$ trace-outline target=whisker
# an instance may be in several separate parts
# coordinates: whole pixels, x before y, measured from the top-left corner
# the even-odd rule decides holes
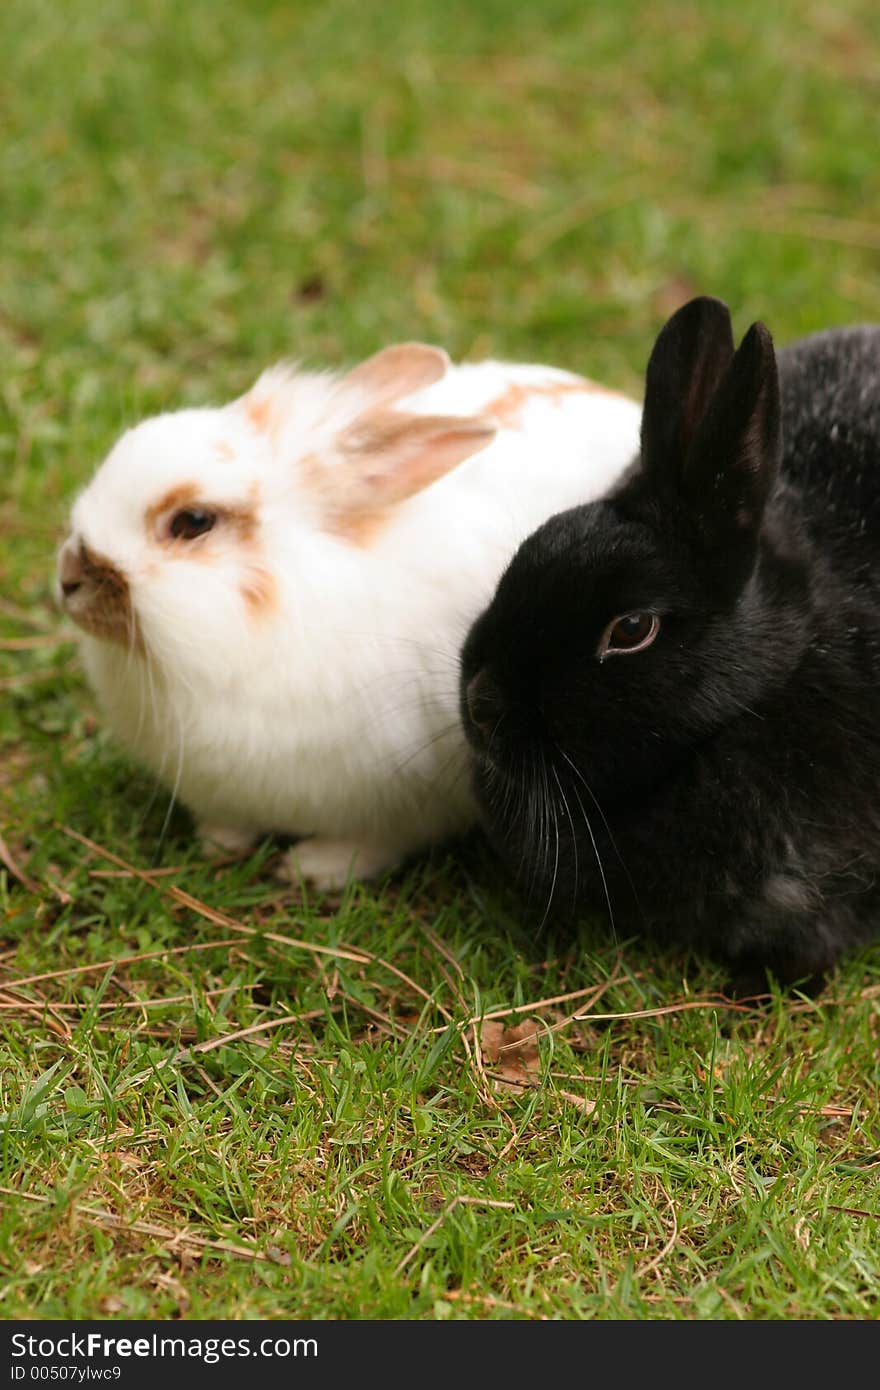
[[[613,850],[630,887],[637,910],[644,924],[646,920],[635,885],[627,865],[620,852],[606,817],[593,791],[584,775],[561,746],[557,744],[557,749],[569,765],[586,790],[601,818]]]
[[[370,647],[401,646],[414,648],[420,653],[438,658],[457,673],[460,667],[459,646],[441,647],[429,644],[417,637],[366,630],[332,628],[333,635],[351,639],[360,640]],[[322,626],[321,634],[325,636],[330,629]],[[466,634],[468,624],[464,624],[462,637]]]
[[[615,944],[619,944],[610,893],[604,868],[595,835],[585,808],[576,787],[572,786],[572,790],[577,799],[580,808],[590,837],[601,879],[606,900],[611,931]],[[559,747],[560,752],[565,756],[564,751]]]
[[[573,820],[567,799],[562,784],[555,766],[551,763],[551,768],[559,790],[571,829],[575,873],[572,900],[572,912],[575,913],[577,907],[578,895],[579,873],[577,838],[575,831]]]
[[[458,727],[458,721],[453,721],[426,740],[407,755],[403,762],[394,765],[390,770],[389,776],[396,776],[403,772],[410,763],[432,747],[455,732]]]
[[[550,810],[553,814],[553,823],[555,834],[555,857],[552,880],[546,908],[538,930],[539,935],[547,922],[551,909],[557,881],[560,858],[560,839],[558,814],[555,803],[552,798],[547,777],[547,767],[545,755],[541,749],[544,800],[547,807],[547,820],[549,826]],[[546,856],[549,863],[549,848]]]
[[[165,814],[152,860],[152,867],[155,867],[159,859],[169,827],[173,811],[176,804],[182,775],[184,756],[184,728],[182,718],[177,714],[178,728],[178,756],[176,772],[167,809]]]

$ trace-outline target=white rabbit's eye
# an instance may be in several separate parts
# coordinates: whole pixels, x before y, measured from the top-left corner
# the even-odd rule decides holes
[[[660,629],[660,619],[652,612],[637,612],[616,617],[604,631],[597,650],[597,655],[600,661],[611,655],[632,653],[644,649],[653,643]]]
[[[213,511],[196,507],[181,508],[172,515],[168,524],[168,532],[169,536],[176,539],[191,540],[211,530],[217,522],[217,513]]]

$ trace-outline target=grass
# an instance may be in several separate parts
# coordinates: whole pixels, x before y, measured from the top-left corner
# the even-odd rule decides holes
[[[200,861],[182,811],[160,838],[167,805],[104,735],[49,593],[53,557],[70,501],[124,424],[157,409],[231,397],[279,355],[336,364],[403,337],[443,342],[455,356],[501,355],[570,365],[637,393],[650,344],[663,318],[694,290],[726,297],[740,330],[760,315],[780,342],[829,324],[880,318],[880,168],[876,156],[880,40],[875,0],[641,2],[364,0],[101,1],[8,0],[0,9],[3,238],[0,279],[0,826],[8,865],[0,870],[0,1317],[869,1319],[878,1316],[878,948],[848,960],[816,1001],[775,996],[763,1008],[727,1007],[711,965],[629,942],[621,952],[588,923],[578,940],[536,934],[488,854],[474,841],[384,884],[325,899],[278,888],[267,848],[243,864]],[[537,1020],[539,1040],[511,1052],[480,1017],[501,1010],[497,1025]]]

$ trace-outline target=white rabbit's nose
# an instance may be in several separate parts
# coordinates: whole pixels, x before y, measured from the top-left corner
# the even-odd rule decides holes
[[[75,537],[70,537],[61,548],[58,561],[58,578],[61,591],[65,597],[69,597],[80,588],[85,576],[85,562],[82,544]]]
[[[109,558],[91,549],[78,535],[72,535],[60,548],[57,565],[58,597],[67,614],[86,632],[110,640],[141,645],[142,640],[126,577]]]

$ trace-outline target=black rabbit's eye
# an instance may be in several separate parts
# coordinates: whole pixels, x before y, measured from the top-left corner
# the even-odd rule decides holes
[[[211,530],[217,522],[217,513],[206,509],[196,508],[184,508],[174,513],[170,520],[168,530],[169,535],[176,539],[191,540]]]
[[[601,661],[610,655],[631,653],[644,649],[654,641],[660,628],[660,619],[652,612],[638,612],[623,615],[614,619],[608,626],[600,639],[597,655]]]

